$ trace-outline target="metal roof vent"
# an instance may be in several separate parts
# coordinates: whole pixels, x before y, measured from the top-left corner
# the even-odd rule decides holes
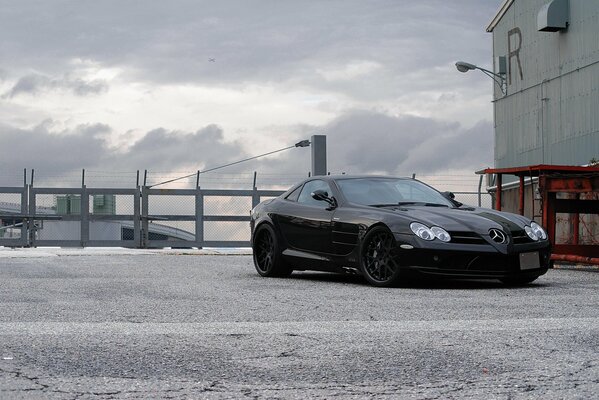
[[[537,16],[537,23],[538,31],[550,32],[554,32],[567,29],[569,21],[569,0],[553,0],[542,7]]]

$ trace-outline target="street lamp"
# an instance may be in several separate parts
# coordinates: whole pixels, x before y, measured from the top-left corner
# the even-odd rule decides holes
[[[467,71],[478,69],[486,75],[493,79],[499,86],[502,94],[507,95],[507,84],[505,74],[497,74],[493,72],[483,68],[477,66],[473,64],[461,61],[457,61],[455,65],[458,71],[464,73],[469,72]]]

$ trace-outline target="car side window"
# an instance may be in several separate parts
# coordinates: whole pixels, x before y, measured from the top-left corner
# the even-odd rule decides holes
[[[332,196],[332,192],[329,186],[325,181],[319,180],[314,180],[308,182],[304,184],[303,188],[298,198],[298,203],[326,208],[330,205],[324,201],[314,200],[311,195],[314,191],[319,190],[323,190],[327,192],[328,196]]]
[[[285,199],[291,201],[296,202],[298,198],[301,188],[301,186],[299,186],[299,187],[292,191]]]

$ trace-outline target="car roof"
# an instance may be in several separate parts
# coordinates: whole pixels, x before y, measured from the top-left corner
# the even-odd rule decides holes
[[[326,175],[322,176],[313,176],[307,180],[313,179],[334,180],[360,179],[399,179],[412,180],[412,177],[400,177],[380,175]]]

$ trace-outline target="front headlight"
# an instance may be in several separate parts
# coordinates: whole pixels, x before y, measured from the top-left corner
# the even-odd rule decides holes
[[[530,238],[535,241],[539,240],[539,238],[530,226],[525,226],[524,229],[526,233],[529,237]]]
[[[451,238],[450,234],[442,228],[435,226],[430,228],[420,223],[414,222],[410,225],[411,230],[419,237],[430,242],[436,238],[444,242],[450,242]]]
[[[444,242],[448,242],[452,239],[450,235],[447,231],[442,228],[435,226],[431,228],[431,230],[434,234],[436,238]]]
[[[420,223],[414,222],[410,224],[410,228],[414,234],[421,238],[422,239],[429,241],[431,241],[435,239],[435,235],[431,229]]]
[[[543,228],[538,224],[536,222],[532,222],[530,226],[533,232],[536,236],[542,240],[543,240],[547,239],[547,235]]]

